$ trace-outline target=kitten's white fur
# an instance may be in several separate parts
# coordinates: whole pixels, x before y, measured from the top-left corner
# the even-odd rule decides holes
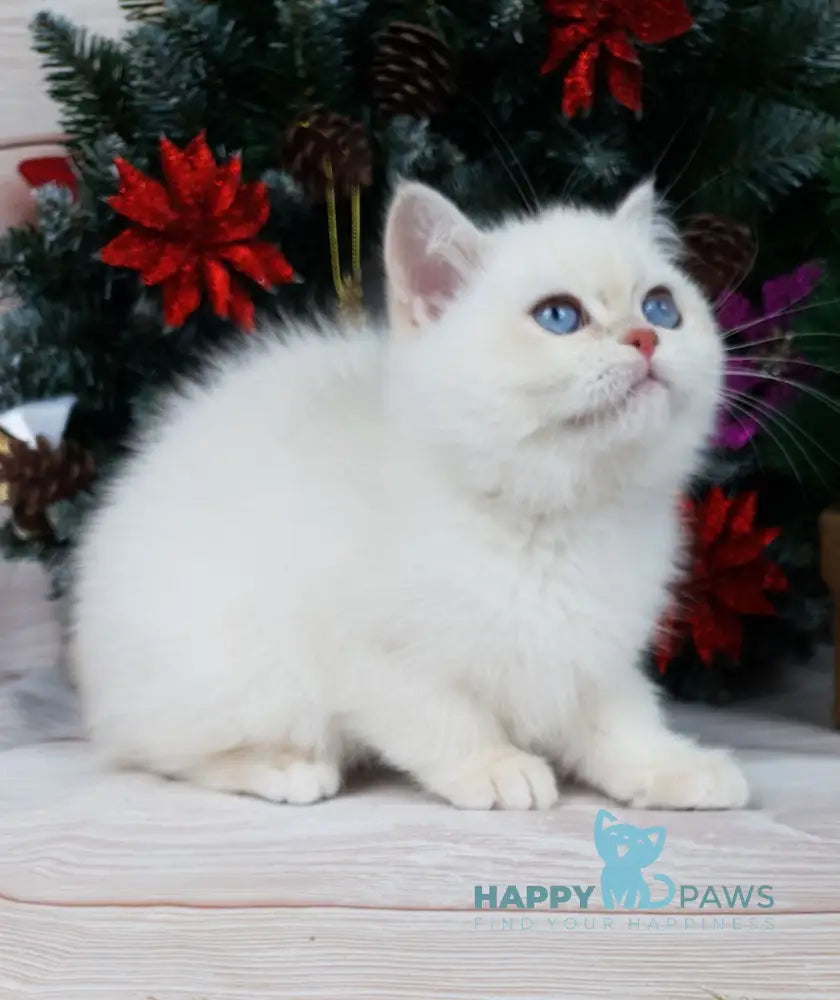
[[[119,477],[80,550],[73,654],[90,733],[108,759],[227,790],[304,803],[336,793],[347,761],[370,750],[459,807],[550,807],[558,797],[551,762],[620,800],[641,806],[733,807],[747,800],[746,781],[725,752],[702,749],[667,729],[638,661],[664,608],[679,546],[677,500],[712,425],[721,379],[723,353],[708,306],[670,260],[672,248],[649,185],[635,190],[614,214],[561,207],[481,233],[440,195],[414,183],[400,188],[389,216],[385,249],[391,332],[299,329],[262,341],[169,401],[160,424]],[[632,388],[646,371],[642,355],[619,338],[646,323],[640,309],[647,290],[670,287],[684,318],[679,330],[661,330],[653,364],[661,381]],[[539,299],[567,292],[581,300],[592,322],[570,337],[548,334],[530,315]]]

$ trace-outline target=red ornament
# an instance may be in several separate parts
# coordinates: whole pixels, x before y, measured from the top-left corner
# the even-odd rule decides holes
[[[546,0],[548,13],[561,22],[550,27],[550,50],[540,72],[546,74],[555,70],[561,63],[574,54],[574,59],[565,77],[562,109],[567,118],[592,106],[597,61],[604,49],[609,90],[615,99],[633,111],[641,112],[641,65],[632,40],[648,44],[657,44],[682,34],[691,28],[694,21],[682,0]]]
[[[101,250],[100,257],[106,264],[139,270],[146,285],[163,284],[163,310],[166,324],[178,328],[198,307],[205,289],[215,314],[250,330],[254,325],[254,307],[246,287],[231,271],[240,273],[265,288],[292,281],[295,274],[284,256],[274,245],[254,239],[267,220],[269,212],[268,193],[264,183],[241,183],[241,158],[237,154],[218,167],[202,132],[182,150],[165,138],[160,139],[161,161],[166,187],[119,157],[114,161],[121,181],[119,193],[109,199],[110,206],[133,223]]]
[[[765,556],[764,549],[779,536],[780,529],[755,527],[757,494],[749,491],[728,499],[719,487],[713,487],[704,500],[697,502],[686,500],[684,506],[692,536],[692,561],[689,576],[680,586],[672,609],[663,624],[663,641],[657,656],[658,669],[664,674],[670,661],[687,639],[691,639],[702,662],[709,667],[718,653],[736,662],[741,654],[743,632],[742,616],[775,616],[776,610],[766,593],[786,591],[789,584],[780,567]]]
[[[63,187],[69,188],[75,197],[77,189],[77,178],[72,169],[70,157],[65,156],[48,156],[23,160],[18,165],[18,171],[30,187],[36,188],[51,182]]]

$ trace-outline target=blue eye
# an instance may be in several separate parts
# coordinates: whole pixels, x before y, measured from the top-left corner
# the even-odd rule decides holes
[[[579,304],[570,298],[557,298],[543,302],[533,310],[532,315],[535,321],[544,329],[551,333],[562,335],[574,333],[583,325],[584,319],[583,311]]]
[[[682,321],[681,315],[670,292],[663,288],[657,288],[648,293],[642,304],[642,311],[646,319],[653,325],[667,329],[673,329],[679,327]]]

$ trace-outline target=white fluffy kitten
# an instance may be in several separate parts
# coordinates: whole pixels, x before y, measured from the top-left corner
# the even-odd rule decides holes
[[[97,516],[80,553],[73,653],[90,733],[108,759],[220,789],[302,804],[336,793],[347,761],[371,751],[452,803],[462,807],[546,808],[558,800],[554,765],[633,806],[741,807],[748,797],[744,777],[724,752],[700,748],[668,730],[638,660],[663,611],[679,545],[677,500],[714,420],[724,356],[710,311],[697,290],[672,264],[668,237],[649,185],[635,190],[613,215],[562,207],[485,232],[477,229],[448,201],[421,185],[402,186],[389,213],[385,247],[391,330],[300,329],[221,361],[211,376],[170,401],[159,427],[125,469]]]

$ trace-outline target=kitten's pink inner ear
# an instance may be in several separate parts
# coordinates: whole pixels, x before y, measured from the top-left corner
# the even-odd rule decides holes
[[[436,253],[432,246],[434,235],[421,230],[422,221],[418,220],[417,228],[397,234],[402,243],[398,250],[398,274],[394,274],[393,279],[399,284],[404,298],[412,307],[412,313],[417,323],[439,316],[448,301],[454,297],[461,282],[461,277],[449,261]]]
[[[385,239],[385,259],[389,288],[389,304],[393,323],[418,327],[438,317],[457,294],[477,264],[481,235],[453,204],[433,190],[418,184],[408,184],[399,191],[390,212]]]

